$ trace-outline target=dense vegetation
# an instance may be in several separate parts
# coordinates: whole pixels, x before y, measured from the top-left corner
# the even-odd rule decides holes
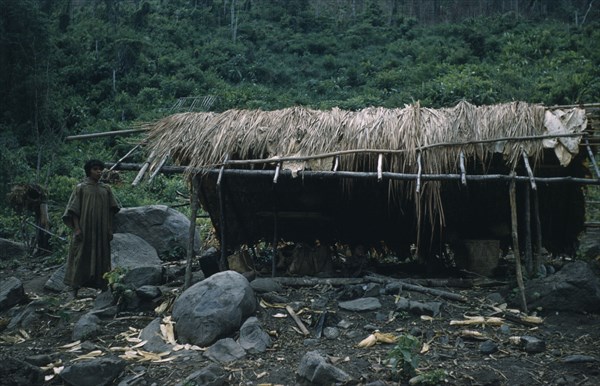
[[[600,5],[587,0],[567,1],[421,0],[417,1],[353,0],[0,0],[0,195],[4,198],[15,183],[36,183],[46,188],[55,232],[62,233],[58,219],[73,185],[81,178],[84,159],[94,157],[110,161],[121,157],[139,141],[134,137],[108,137],[84,141],[64,141],[68,135],[132,128],[176,111],[208,109],[216,112],[232,108],[276,109],[298,104],[323,109],[334,107],[357,109],[369,106],[395,107],[416,101],[428,107],[452,106],[463,98],[478,105],[520,100],[550,105],[600,102]],[[117,190],[124,205],[174,202],[177,190],[186,191],[181,180],[162,177],[134,191],[125,183]],[[5,199],[0,207],[0,237],[17,238],[24,220]],[[142,154],[137,152],[131,160],[141,160]]]

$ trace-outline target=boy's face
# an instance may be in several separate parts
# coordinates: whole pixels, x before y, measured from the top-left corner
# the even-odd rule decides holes
[[[90,175],[89,177],[95,181],[99,181],[102,175],[103,169],[103,168],[99,166],[93,166],[90,170]]]

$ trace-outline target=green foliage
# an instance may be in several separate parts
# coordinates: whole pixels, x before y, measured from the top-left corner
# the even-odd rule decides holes
[[[89,157],[113,161],[125,155],[141,138],[105,138],[82,141],[64,142],[68,135],[127,129],[169,115],[178,98],[212,95],[217,99],[210,110],[221,111],[232,108],[275,109],[297,105],[326,109],[334,107],[355,110],[370,106],[400,107],[418,100],[426,107],[447,107],[463,99],[478,104],[497,103],[515,100],[551,104],[591,103],[600,100],[600,14],[595,6],[581,23],[588,2],[561,2],[543,9],[536,5],[515,12],[505,12],[491,0],[483,8],[468,2],[453,1],[446,15],[425,15],[425,9],[437,9],[427,0],[408,10],[401,2],[367,1],[359,2],[275,1],[257,2],[237,0],[232,20],[232,2],[175,0],[113,1],[74,1],[0,0],[0,53],[0,108],[0,197],[4,198],[13,183],[38,183],[48,190],[51,222],[56,235],[67,234],[60,218],[72,187],[83,177],[82,165]],[[121,183],[112,187],[124,206],[155,204],[179,205],[188,188],[180,177],[157,176],[152,183],[131,187],[135,173],[121,173]],[[1,233],[6,237],[16,237],[19,222],[2,199],[0,206]],[[460,9],[460,14],[476,15],[482,10],[491,10],[486,15],[461,19],[450,8]],[[141,162],[145,155],[139,152],[125,162]],[[56,258],[63,254],[63,243],[56,240]],[[573,24],[573,15],[580,15],[577,26]]]
[[[416,368],[418,368],[420,343],[419,339],[409,334],[398,336],[397,342],[393,349],[388,354],[388,358],[392,366],[392,369],[400,373],[402,378],[410,378],[416,374]]]

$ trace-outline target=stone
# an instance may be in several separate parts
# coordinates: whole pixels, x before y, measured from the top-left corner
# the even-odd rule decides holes
[[[66,366],[60,374],[60,376],[68,385],[87,386],[102,386],[111,385],[124,369],[126,364],[122,359],[111,357],[104,357],[90,360],[75,362],[71,366]]]
[[[534,279],[527,282],[526,291],[526,297],[528,306],[532,309],[539,308],[550,310],[582,312],[600,312],[600,279],[593,271],[587,262],[583,261],[574,261],[564,265],[562,269],[554,274],[544,278]]]
[[[340,335],[341,334],[339,329],[335,327],[325,327],[323,331],[323,335],[328,339],[333,340],[337,339]]]
[[[240,330],[239,344],[244,350],[251,354],[255,354],[265,352],[272,343],[270,336],[264,331],[259,321],[256,317],[249,317],[241,327]]]
[[[339,303],[339,307],[345,310],[352,311],[362,312],[363,311],[370,311],[380,309],[382,306],[377,298],[370,297],[361,298],[347,301]]]
[[[218,341],[207,349],[204,354],[204,356],[218,363],[223,364],[231,362],[242,358],[246,355],[246,351],[236,342],[231,338],[225,338]]]
[[[0,238],[0,261],[3,260],[14,259],[19,260],[27,255],[27,248],[25,244],[9,240],[4,238]]]
[[[36,386],[44,384],[44,374],[40,368],[24,361],[4,355],[0,356],[0,384],[4,385],[19,386]]]
[[[498,351],[498,347],[496,343],[490,340],[486,340],[479,345],[479,350],[482,354],[487,355],[488,355],[492,354]]]
[[[114,233],[132,233],[142,238],[155,248],[159,256],[173,258],[185,258],[188,246],[190,222],[188,217],[174,209],[168,207],[164,205],[151,205],[145,206],[126,208],[121,209],[114,218]],[[201,245],[199,234],[196,230],[194,244],[194,248],[196,252],[200,250]]]
[[[599,361],[596,357],[588,355],[576,354],[572,354],[574,355],[569,355],[561,359],[561,362],[566,363],[593,363]]]
[[[215,363],[212,363],[207,366],[201,369],[194,372],[185,378],[184,382],[176,384],[176,386],[195,385],[223,386],[227,385],[227,372],[219,365]]]
[[[22,281],[15,277],[10,277],[2,280],[0,284],[0,312],[6,310],[19,303],[25,299],[25,293]]]
[[[544,341],[532,336],[520,336],[520,346],[525,352],[530,353],[538,353],[543,352],[546,348],[546,344]]]
[[[136,289],[136,293],[141,300],[152,300],[158,298],[162,295],[162,293],[159,287],[152,285],[144,285]]]
[[[172,316],[175,322],[175,329],[180,343],[189,343],[204,347],[213,343],[217,340],[239,330],[243,322],[256,311],[257,303],[255,295],[248,281],[239,273],[232,271],[225,271],[216,274],[188,288],[174,301]]]
[[[400,298],[396,304],[396,311],[409,311],[414,314],[419,315],[424,315],[435,316],[439,315],[442,304],[441,302],[430,302],[424,303],[416,301],[409,300],[405,298]]]
[[[199,260],[200,267],[205,277],[209,277],[214,274],[220,272],[219,266],[219,262],[221,257],[219,252],[215,247],[210,247],[200,255]]]
[[[287,304],[288,302],[288,298],[284,296],[282,296],[274,292],[267,292],[260,295],[261,298],[268,303],[273,304]]]
[[[156,318],[151,322],[142,330],[140,334],[140,338],[142,341],[146,341],[146,343],[143,347],[144,350],[151,352],[158,353],[170,351],[172,350],[173,346],[165,341],[162,337],[162,334],[160,328],[161,322],[161,318]]]
[[[82,316],[75,324],[73,328],[72,337],[73,341],[79,340],[83,340],[92,338],[96,336],[101,330],[100,321],[99,317],[91,313],[87,313]]]
[[[349,382],[353,379],[349,374],[327,362],[325,358],[321,354],[316,351],[312,351],[306,353],[301,359],[298,368],[297,373],[299,377],[304,379],[314,385],[330,385],[338,383],[344,384]]]

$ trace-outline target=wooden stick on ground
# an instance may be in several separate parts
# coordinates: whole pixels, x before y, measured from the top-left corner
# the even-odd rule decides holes
[[[290,315],[293,319],[304,335],[310,335],[310,333],[296,314],[293,310],[289,305],[286,305],[286,310]]]
[[[410,284],[400,280],[380,277],[369,275],[364,278],[370,281],[384,284],[393,282],[402,284],[402,288],[410,291],[419,292],[441,297],[446,299],[459,301],[463,302],[467,302],[467,298],[462,295],[434,288],[430,288],[417,285]]]

